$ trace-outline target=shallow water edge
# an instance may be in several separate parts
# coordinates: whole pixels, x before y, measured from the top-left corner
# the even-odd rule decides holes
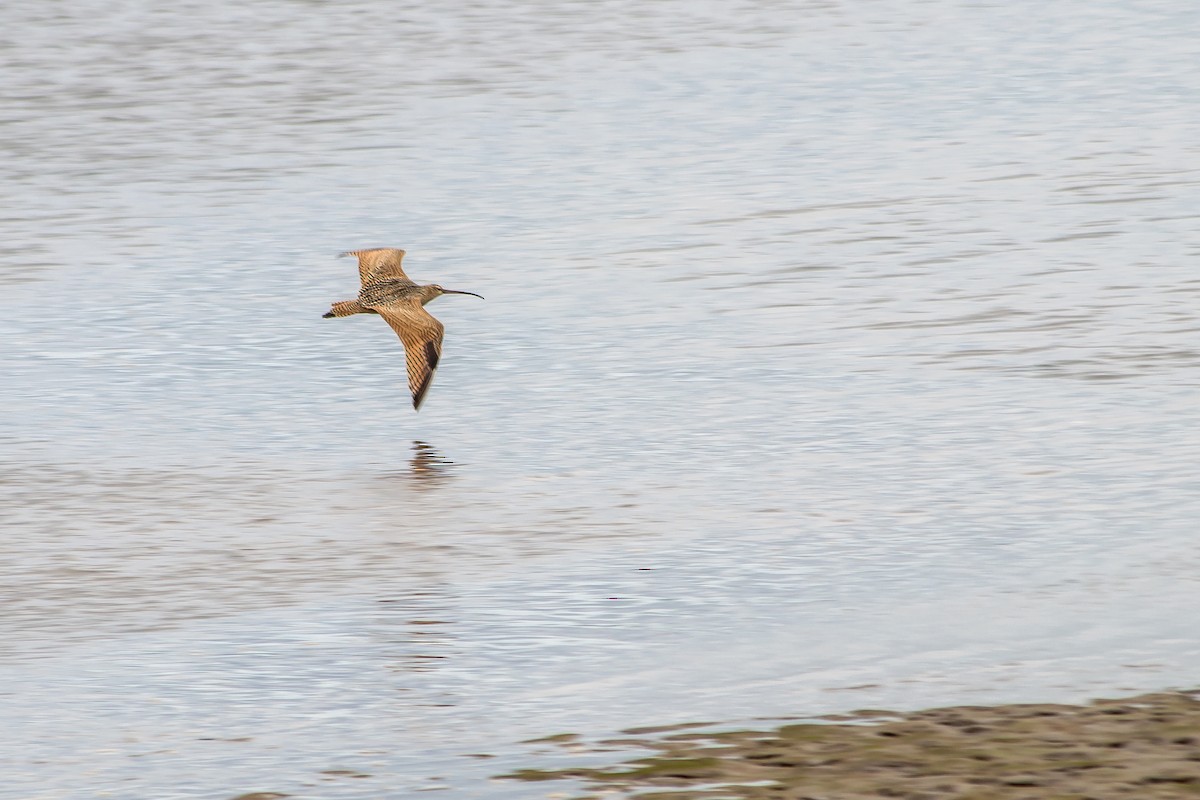
[[[906,713],[866,710],[794,721],[769,730],[721,730],[710,724],[627,731],[628,736],[600,741],[592,748],[565,734],[548,740],[560,747],[574,747],[581,760],[597,761],[598,754],[637,747],[648,750],[650,755],[613,765],[520,770],[501,777],[530,782],[583,780],[589,791],[575,798],[643,796],[650,789],[657,800],[698,800],[702,798],[777,799],[885,797],[920,798],[1073,798],[1131,796],[1142,798],[1180,798],[1200,792],[1200,689],[1095,700],[1085,705],[1027,704],[946,707]]]

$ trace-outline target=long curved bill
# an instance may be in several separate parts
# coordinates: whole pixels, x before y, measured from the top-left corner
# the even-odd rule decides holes
[[[469,291],[449,290],[444,290],[443,288],[442,293],[445,294],[455,294],[470,295],[478,297],[481,299],[486,299],[481,295]]]

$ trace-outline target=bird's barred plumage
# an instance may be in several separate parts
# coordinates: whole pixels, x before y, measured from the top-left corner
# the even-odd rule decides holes
[[[431,385],[440,358],[444,331],[443,325],[425,310],[418,300],[406,300],[375,308],[396,333],[404,345],[409,389],[412,395],[414,409],[419,409]]]
[[[370,280],[395,279],[410,280],[402,268],[402,261],[406,253],[404,250],[396,248],[378,248],[372,249],[342,252],[339,257],[354,256],[358,259],[360,280],[364,287]]]
[[[415,409],[419,409],[431,385],[435,371],[440,360],[444,326],[424,309],[424,305],[444,293],[474,293],[464,292],[449,292],[436,285],[421,286],[410,280],[401,267],[405,251],[393,247],[342,253],[358,258],[361,289],[356,300],[335,303],[325,317],[347,316],[358,313],[378,313],[396,333],[404,346],[409,387]]]
[[[370,308],[411,299],[420,299],[424,288],[407,279],[373,279],[362,287],[357,298],[358,302],[364,306]]]

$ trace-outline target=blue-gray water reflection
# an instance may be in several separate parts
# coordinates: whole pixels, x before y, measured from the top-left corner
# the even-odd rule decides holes
[[[1198,128],[1191,11],[1124,2],[1013,3],[955,9],[916,0],[869,8],[833,2],[469,4],[450,10],[365,1],[335,5],[272,1],[116,9],[105,3],[10,4],[1,10],[0,166],[10,203],[0,222],[0,391],[6,412],[0,425],[0,756],[3,797],[232,797],[252,789],[340,799],[437,788],[446,796],[528,797],[528,790],[485,780],[522,760],[520,740],[567,730],[605,732],[629,725],[1000,699],[1062,699],[1195,682],[1197,463]],[[355,279],[340,249],[405,246],[413,278],[481,292],[488,301],[435,306],[448,331],[439,376],[420,415],[410,410],[400,343],[378,318],[320,319]]]

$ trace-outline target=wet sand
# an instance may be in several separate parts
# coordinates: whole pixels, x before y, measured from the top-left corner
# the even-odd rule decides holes
[[[767,731],[698,732],[682,731],[656,737],[650,729],[627,731],[632,737],[603,742],[603,746],[648,747],[654,754],[613,767],[521,771],[504,777],[533,781],[564,779],[583,780],[591,792],[675,800],[687,798],[764,798],[796,800],[844,800],[885,797],[918,799],[959,798],[974,800],[1046,798],[1061,800],[1200,797],[1200,695],[1199,691],[1148,694],[1124,699],[1096,700],[1087,705],[1029,704],[949,707],[901,714],[874,710],[817,718]]]

